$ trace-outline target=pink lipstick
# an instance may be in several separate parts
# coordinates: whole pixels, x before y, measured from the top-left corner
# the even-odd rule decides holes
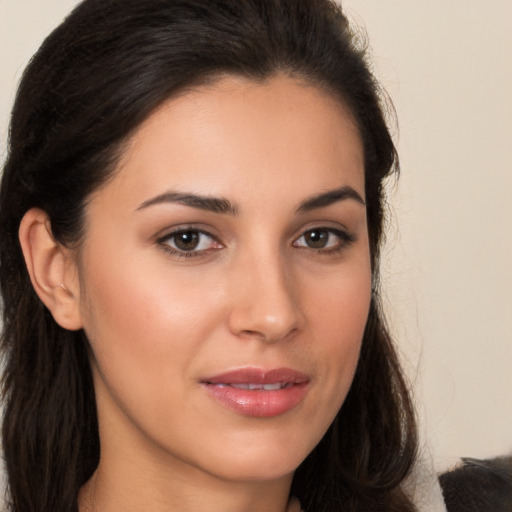
[[[268,370],[246,367],[203,379],[202,383],[211,397],[228,407],[241,414],[256,417],[271,417],[283,414],[298,405],[303,399],[307,391],[309,379],[305,374],[288,368],[281,368]]]

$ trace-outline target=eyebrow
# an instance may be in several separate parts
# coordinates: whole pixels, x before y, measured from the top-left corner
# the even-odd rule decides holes
[[[319,208],[326,207],[336,202],[350,199],[354,200],[365,207],[366,203],[358,192],[350,186],[343,186],[343,187],[313,196],[301,203],[297,211],[300,212],[307,212]]]
[[[137,211],[155,205],[169,203],[177,203],[191,207],[222,214],[237,215],[239,211],[238,206],[234,204],[227,199],[219,197],[211,197],[190,193],[170,192],[166,192],[143,202],[137,209]],[[359,193],[349,186],[343,186],[343,187],[313,196],[307,199],[300,204],[297,211],[301,213],[328,206],[339,201],[352,199],[363,205],[367,205]]]
[[[173,203],[178,203],[187,206],[217,213],[235,215],[238,213],[238,207],[225,198],[219,198],[199,195],[190,193],[167,192],[145,201],[136,209],[139,210],[158,204]]]

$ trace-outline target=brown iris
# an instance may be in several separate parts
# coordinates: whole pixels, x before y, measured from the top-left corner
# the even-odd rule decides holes
[[[196,249],[199,243],[200,235],[198,231],[189,230],[187,231],[182,231],[174,235],[174,243],[177,248],[184,251],[192,251]]]
[[[323,248],[327,245],[329,238],[329,232],[324,229],[312,229],[314,230],[307,231],[304,235],[304,239],[307,245],[312,248],[319,249]]]

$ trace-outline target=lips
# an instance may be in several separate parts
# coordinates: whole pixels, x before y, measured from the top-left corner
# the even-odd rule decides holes
[[[227,407],[242,415],[257,417],[269,417],[278,416],[287,412],[297,406],[306,395],[309,382],[308,376],[291,368],[281,368],[269,370],[254,368],[243,368],[203,379],[201,383],[211,397],[222,405]]]
[[[285,388],[294,384],[287,382],[276,382],[278,383],[266,384],[244,383],[237,384],[237,383],[224,384],[222,383],[216,385],[221,386],[230,386],[237,389],[258,390],[273,391]]]

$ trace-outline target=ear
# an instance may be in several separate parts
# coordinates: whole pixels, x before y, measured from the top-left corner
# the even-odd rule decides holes
[[[80,312],[80,289],[76,264],[69,250],[55,241],[51,231],[51,224],[47,214],[38,208],[31,208],[24,216],[20,224],[19,233],[19,238],[25,261],[32,284],[38,296],[50,311],[56,322],[65,329],[74,330],[82,328],[82,320]]]

